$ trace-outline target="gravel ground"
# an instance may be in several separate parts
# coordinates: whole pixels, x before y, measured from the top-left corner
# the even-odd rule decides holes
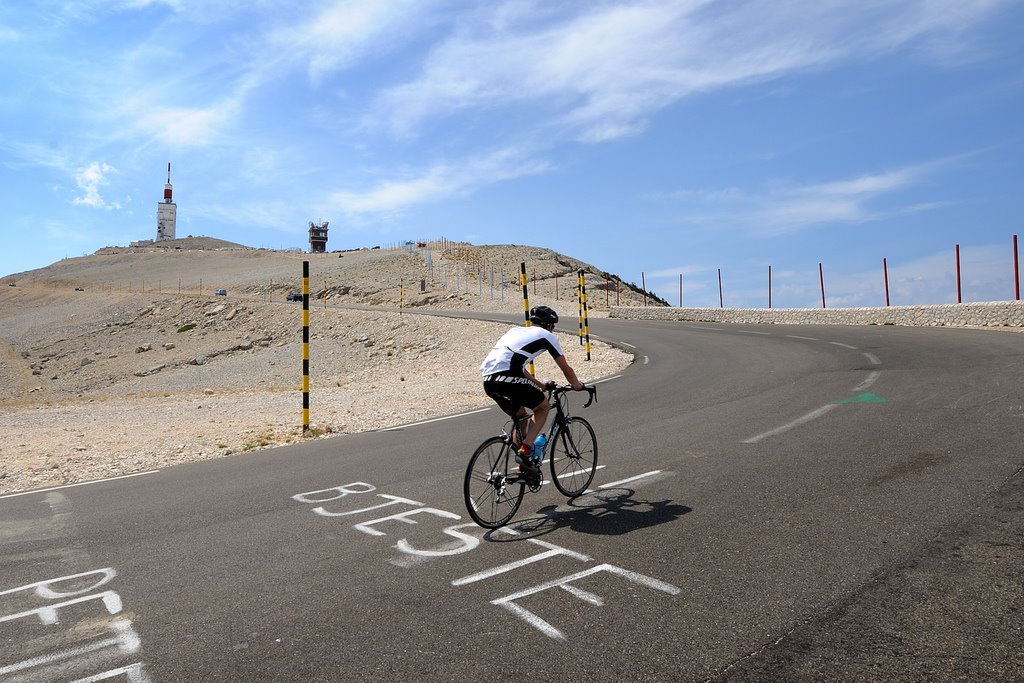
[[[301,287],[283,276],[295,270],[303,255],[258,250],[153,252],[126,250],[59,262],[48,268],[2,279],[18,283],[0,290],[0,494],[119,475],[285,444],[304,439],[301,430],[301,303],[284,302],[285,291]],[[480,387],[478,364],[507,325],[414,314],[463,310],[522,313],[522,298],[516,286],[491,294],[490,281],[466,280],[466,271],[482,272],[500,257],[510,263],[523,257],[523,248],[476,248],[491,253],[475,267],[461,255],[430,254],[434,281],[410,296],[404,283],[419,283],[424,256],[398,251],[357,252],[313,262],[325,282],[311,307],[311,433],[318,437],[383,428],[492,404]],[[530,305],[548,304],[560,311],[573,330],[578,306],[572,295],[576,275],[560,274],[557,294],[553,274],[581,266],[547,250],[536,250],[532,263],[539,276]],[[632,361],[632,355],[594,341],[591,361],[586,361],[575,334],[561,334],[564,349],[583,382],[618,373]],[[562,377],[552,360],[541,359],[537,369],[542,379]],[[207,293],[176,291],[179,277],[186,283],[202,280]],[[228,297],[212,296],[214,286],[229,288]],[[137,272],[145,272],[150,284],[146,291]],[[268,273],[281,273],[273,285]],[[599,306],[591,315],[605,315]]]

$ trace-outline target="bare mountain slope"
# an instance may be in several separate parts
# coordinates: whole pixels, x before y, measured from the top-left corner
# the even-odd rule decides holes
[[[301,380],[301,303],[284,301],[286,293],[301,289],[301,261],[312,262],[311,344],[312,418],[317,434],[361,431],[489,404],[480,387],[477,366],[505,325],[409,314],[434,309],[522,312],[518,262],[527,260],[532,304],[552,304],[567,319],[563,329],[576,330],[575,268],[589,266],[547,250],[527,247],[451,245],[449,249],[376,250],[316,255],[216,246],[212,249],[105,249],[92,256],[64,260],[49,267],[2,279],[0,298],[0,493],[132,472],[283,443],[301,438],[298,388]],[[568,358],[586,382],[615,373],[632,360],[626,353],[595,343],[591,361],[586,361],[574,333],[562,335]],[[551,361],[538,364],[542,378],[558,373]],[[605,304],[589,289],[597,316]],[[622,302],[639,295],[626,289],[619,295]],[[507,284],[502,302],[501,273]]]

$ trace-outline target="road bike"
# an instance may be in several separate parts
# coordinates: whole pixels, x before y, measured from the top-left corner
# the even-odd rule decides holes
[[[509,419],[500,435],[488,438],[478,447],[469,461],[464,480],[464,498],[470,517],[481,527],[495,529],[504,525],[517,513],[527,488],[536,493],[543,485],[540,470],[520,472],[515,457],[523,432],[522,424],[527,418]],[[544,455],[550,464],[551,480],[562,494],[572,499],[585,492],[592,481],[597,467],[598,449],[596,435],[590,423],[582,417],[570,416],[564,394],[572,390],[571,385],[550,387],[547,399],[554,410]],[[589,393],[589,399],[583,407],[589,407],[596,399],[596,387],[584,386],[583,390]]]

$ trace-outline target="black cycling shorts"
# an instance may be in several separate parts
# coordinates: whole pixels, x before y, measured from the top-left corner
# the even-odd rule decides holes
[[[515,416],[521,407],[533,408],[541,404],[545,399],[544,393],[528,378],[521,376],[503,375],[499,374],[488,377],[484,382],[485,393],[494,400],[503,411],[510,416]]]

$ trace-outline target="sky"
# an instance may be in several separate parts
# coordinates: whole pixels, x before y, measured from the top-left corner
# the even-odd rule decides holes
[[[259,248],[307,248],[308,222],[330,221],[330,250],[442,237],[479,244],[524,244],[555,249],[656,292],[672,305],[686,306],[766,307],[770,290],[773,307],[819,307],[822,280],[828,307],[885,305],[885,261],[892,306],[957,302],[955,248],[959,244],[963,302],[1015,299],[1013,237],[1024,232],[1024,3],[1012,0],[691,0],[626,2],[525,0],[331,0],[285,3],[274,0],[0,0],[0,276],[156,236],[156,211],[171,162],[178,236],[207,235]]]

